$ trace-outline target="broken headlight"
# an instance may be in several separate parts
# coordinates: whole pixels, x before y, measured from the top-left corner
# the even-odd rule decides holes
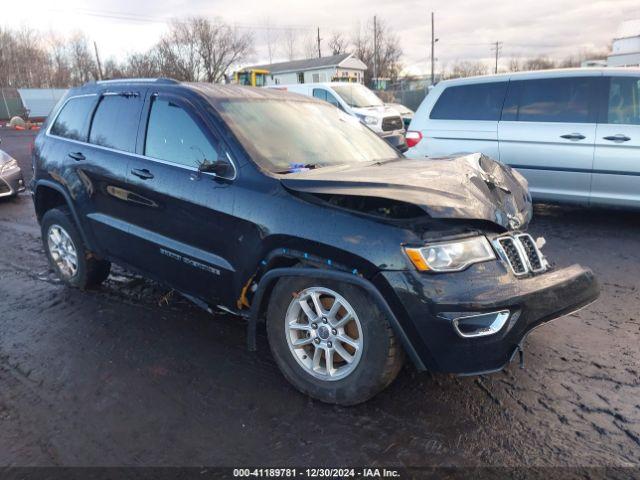
[[[435,243],[419,248],[411,248],[405,247],[405,252],[415,267],[420,271],[447,272],[461,271],[472,264],[492,260],[496,258],[495,254],[488,240],[483,236],[479,236],[460,240]]]

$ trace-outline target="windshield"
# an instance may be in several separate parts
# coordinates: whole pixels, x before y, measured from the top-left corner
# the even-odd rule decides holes
[[[220,113],[248,152],[259,166],[273,173],[289,173],[307,169],[349,164],[370,163],[400,158],[400,154],[387,143],[353,117],[326,103],[282,99],[266,100],[234,100],[220,102]]]
[[[383,102],[370,90],[361,84],[351,83],[341,85],[331,87],[349,106],[359,108],[377,106],[382,106]]]

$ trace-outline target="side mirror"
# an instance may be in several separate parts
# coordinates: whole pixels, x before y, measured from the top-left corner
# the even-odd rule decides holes
[[[209,173],[213,174],[217,176],[222,176],[229,172],[230,168],[230,164],[223,160],[219,160],[213,161],[203,160],[199,165],[197,170],[201,173]]]

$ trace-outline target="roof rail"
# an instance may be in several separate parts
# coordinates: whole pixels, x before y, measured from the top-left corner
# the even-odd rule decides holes
[[[94,83],[101,84],[127,83],[151,83],[174,84],[179,84],[180,82],[174,79],[161,77],[159,78],[132,78],[128,79],[124,78],[120,79],[115,79],[101,80]]]

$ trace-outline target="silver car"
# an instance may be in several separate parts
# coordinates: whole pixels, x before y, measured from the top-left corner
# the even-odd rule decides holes
[[[408,152],[404,155],[414,158],[432,157],[464,152],[482,152],[519,170],[527,178],[533,200],[598,205],[615,205],[640,208],[640,69],[587,68],[517,73],[452,80],[439,83],[427,96],[417,111],[407,133]]]
[[[0,150],[0,198],[14,196],[25,190],[25,186],[21,170],[16,159],[15,159],[2,150]]]

